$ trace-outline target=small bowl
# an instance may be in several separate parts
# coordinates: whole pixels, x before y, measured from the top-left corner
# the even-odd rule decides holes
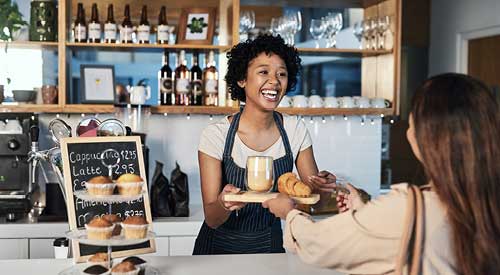
[[[13,90],[13,97],[15,101],[20,102],[28,102],[33,100],[36,93],[34,90]]]

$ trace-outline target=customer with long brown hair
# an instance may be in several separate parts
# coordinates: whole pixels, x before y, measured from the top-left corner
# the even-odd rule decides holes
[[[500,274],[500,109],[489,89],[481,82],[465,75],[457,74],[444,74],[430,78],[417,91],[413,99],[407,138],[417,158],[423,165],[429,184],[422,188],[423,202],[423,227],[424,236],[420,252],[422,256],[417,268],[419,274],[452,274],[475,275]],[[265,202],[264,206],[269,207],[272,213],[286,220],[285,245],[289,250],[296,251],[304,261],[350,273],[387,273],[395,270],[398,254],[405,231],[405,219],[413,216],[406,210],[411,187],[405,184],[394,185],[388,194],[366,203],[361,202],[357,190],[348,184],[349,193],[338,194],[339,208],[343,213],[316,223],[305,214],[294,209],[293,202],[285,196]]]

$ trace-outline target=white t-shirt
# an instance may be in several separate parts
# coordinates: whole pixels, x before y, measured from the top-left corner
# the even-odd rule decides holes
[[[227,135],[229,130],[230,124],[227,116],[221,120],[207,126],[202,133],[198,150],[212,157],[222,161],[224,148]],[[289,140],[294,159],[294,164],[300,150],[303,151],[312,145],[312,141],[305,124],[303,121],[294,116],[283,115],[284,128]],[[237,165],[244,168],[246,165],[246,160],[248,156],[271,156],[275,159],[283,157],[286,153],[284,144],[281,137],[271,146],[263,152],[256,151],[246,146],[236,133],[231,156]]]

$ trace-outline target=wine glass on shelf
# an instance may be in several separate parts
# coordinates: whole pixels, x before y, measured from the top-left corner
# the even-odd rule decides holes
[[[335,13],[337,14],[332,14],[330,17],[330,21],[332,25],[332,32],[330,40],[331,40],[330,45],[330,47],[336,48],[336,36],[343,26],[343,21],[342,14],[340,13]]]
[[[378,24],[379,22],[377,18],[375,18],[369,20],[371,27],[370,25],[371,43],[371,47],[370,47],[372,50],[376,50],[377,49],[378,39]]]
[[[288,13],[284,18],[285,23],[287,31],[287,44],[292,45],[294,44],[294,38],[299,28],[299,21],[296,13]]]
[[[325,35],[326,25],[323,19],[311,19],[310,28],[309,30],[313,38],[315,39],[316,43],[316,48],[319,48],[319,39],[320,39]]]
[[[372,36],[371,31],[372,33],[371,24],[371,19],[367,19],[363,21],[362,25],[364,42],[364,48],[366,49],[370,49],[371,39]]]
[[[273,36],[275,36],[279,35],[279,31],[280,25],[279,27],[280,22],[279,18],[273,17],[271,20],[270,27],[270,31]]]
[[[361,22],[356,22],[353,27],[353,31],[354,35],[360,43],[359,48],[362,49],[362,39],[364,35],[363,32],[363,21],[359,21]]]
[[[245,41],[248,37],[248,33],[255,25],[255,13],[252,11],[243,11],[241,12],[240,13],[240,17],[239,28],[241,40]]]
[[[385,16],[378,18],[377,30],[379,35],[379,43],[378,48],[381,49],[385,49],[385,39],[386,33],[390,26],[390,17],[386,15],[387,16]]]

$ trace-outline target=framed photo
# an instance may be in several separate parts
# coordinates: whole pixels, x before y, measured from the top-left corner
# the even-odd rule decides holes
[[[181,15],[179,21],[177,42],[180,44],[189,44],[208,45],[212,44],[215,27],[216,8],[185,8],[181,10]]]
[[[81,89],[81,103],[96,103],[111,104],[115,103],[115,99],[116,95],[115,90],[115,84],[114,65],[85,65],[80,65]]]

